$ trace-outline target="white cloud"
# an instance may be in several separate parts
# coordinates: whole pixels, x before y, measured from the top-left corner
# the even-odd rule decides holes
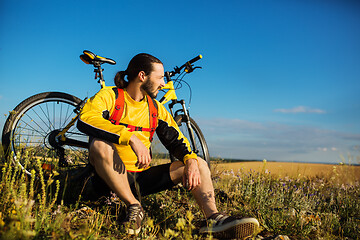
[[[318,150],[321,151],[326,152],[328,149],[329,148],[323,147],[318,147]]]
[[[318,147],[317,150],[320,151],[326,152],[332,150],[330,151],[335,151],[339,150],[335,147],[328,148],[326,147]]]
[[[326,111],[321,109],[317,109],[304,106],[299,106],[289,109],[275,109],[274,112],[289,113],[295,113],[293,114],[300,113],[311,113],[322,114],[326,113]]]

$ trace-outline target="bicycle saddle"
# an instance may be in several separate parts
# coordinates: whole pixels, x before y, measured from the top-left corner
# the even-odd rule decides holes
[[[94,64],[92,65],[98,64],[109,63],[107,64],[115,65],[116,63],[115,61],[109,58],[102,57],[95,54],[87,50],[84,50],[83,53],[85,54],[80,55],[80,58],[84,63],[89,64]]]

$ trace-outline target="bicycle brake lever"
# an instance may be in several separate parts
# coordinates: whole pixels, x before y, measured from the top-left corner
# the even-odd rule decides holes
[[[183,70],[187,73],[190,73],[194,70],[192,65],[188,62],[187,61],[185,68],[185,70]]]

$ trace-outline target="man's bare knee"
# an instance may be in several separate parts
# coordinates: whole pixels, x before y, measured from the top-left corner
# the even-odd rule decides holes
[[[207,162],[203,159],[199,157],[196,159],[198,160],[198,164],[200,172],[200,173],[203,177],[203,175],[210,177],[211,177],[211,173]]]
[[[90,162],[93,165],[97,171],[99,167],[102,168],[106,167],[108,169],[112,169],[117,172],[123,174],[127,171],[124,164],[120,158],[114,145],[108,142],[102,140],[96,139],[90,144],[89,156]]]
[[[185,164],[179,161],[176,161],[172,163],[170,167],[170,177],[174,184],[177,184],[181,181],[184,174]],[[197,158],[198,162],[198,163],[200,174],[202,177],[211,178],[211,175],[210,170],[206,161],[199,157]]]
[[[174,184],[177,184],[181,182],[184,172],[185,165],[180,161],[174,161],[170,166],[170,177]]]
[[[114,147],[109,143],[105,141],[96,139],[91,142],[89,149],[89,154],[90,162],[92,165],[96,165],[96,162],[100,161],[104,163],[112,164],[113,160],[114,151],[115,151]]]

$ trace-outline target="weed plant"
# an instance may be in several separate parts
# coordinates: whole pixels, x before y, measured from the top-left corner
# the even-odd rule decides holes
[[[44,172],[37,161],[37,177],[30,177],[20,168],[15,166],[8,162],[1,156],[2,166],[0,180],[0,238],[5,239],[212,239],[212,236],[201,236],[198,231],[199,227],[203,222],[203,216],[189,192],[180,185],[168,190],[141,198],[141,201],[147,215],[145,219],[143,228],[138,236],[131,237],[125,234],[120,230],[118,222],[125,214],[124,204],[114,195],[88,200],[80,190],[77,200],[71,204],[63,201],[63,189],[71,190],[78,189],[72,186],[65,188],[55,175]],[[242,170],[230,171],[217,171],[213,163],[212,170],[218,210],[233,215],[254,217],[259,220],[261,227],[259,231],[259,236],[270,238],[279,234],[288,236],[292,239],[359,239],[360,233],[360,190],[359,182],[343,183],[339,180],[346,172],[340,171],[341,165],[335,168],[331,178],[308,178],[304,177],[294,178],[279,178],[266,171],[266,161],[263,170],[259,172],[252,171],[246,172]],[[32,160],[26,158],[24,162]]]
[[[215,188],[220,189],[226,193],[226,198],[222,198],[222,205],[227,211],[231,210],[258,218],[263,229],[263,234],[270,233],[288,235],[292,239],[359,239],[360,233],[360,195],[359,182],[353,182],[353,184],[343,184],[338,181],[339,176],[335,167],[333,177],[329,179],[317,178],[292,178],[286,177],[282,179],[275,177],[266,171],[266,161],[263,172],[257,172],[253,171],[247,172],[239,171],[235,173],[232,171],[226,171],[218,174],[215,178]]]

